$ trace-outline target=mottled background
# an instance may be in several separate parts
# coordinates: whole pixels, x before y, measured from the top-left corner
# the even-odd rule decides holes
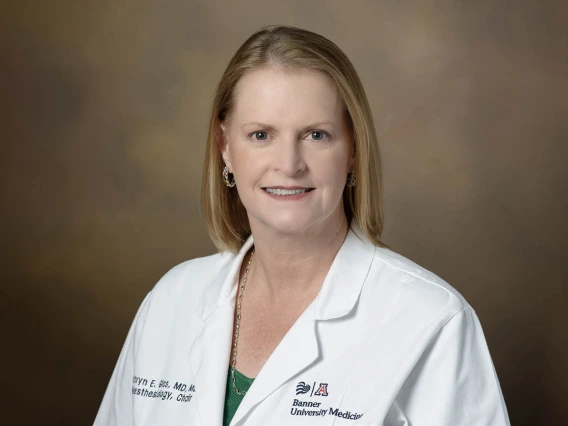
[[[132,318],[141,300],[163,273],[180,261],[214,252],[199,213],[199,191],[208,113],[214,87],[233,52],[253,31],[266,24],[283,23],[299,26],[324,34],[344,49],[358,69],[370,99],[382,147],[386,196],[386,242],[398,251],[442,276],[464,294],[481,319],[514,425],[568,424],[565,408],[568,377],[566,262],[568,253],[568,29],[568,9],[566,1],[257,1],[108,0],[90,1],[55,0],[4,4],[0,13],[1,260],[2,412],[2,424],[91,425]]]

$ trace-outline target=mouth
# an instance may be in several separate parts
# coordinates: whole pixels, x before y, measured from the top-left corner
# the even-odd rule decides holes
[[[270,194],[280,196],[290,196],[303,194],[314,190],[314,188],[286,188],[270,187],[266,187],[261,189]]]

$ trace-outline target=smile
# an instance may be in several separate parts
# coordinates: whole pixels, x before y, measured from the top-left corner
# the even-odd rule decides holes
[[[264,190],[270,194],[281,196],[289,196],[302,194],[310,191],[314,188],[291,189],[271,188],[263,188]]]

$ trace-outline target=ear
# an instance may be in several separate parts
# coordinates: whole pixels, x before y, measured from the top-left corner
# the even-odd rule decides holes
[[[225,165],[229,168],[229,172],[233,173],[232,172],[232,168],[230,158],[230,153],[229,146],[227,138],[227,125],[224,123],[218,121],[216,128],[216,137],[218,148],[222,156]]]

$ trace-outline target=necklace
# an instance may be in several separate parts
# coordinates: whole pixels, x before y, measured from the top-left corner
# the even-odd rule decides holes
[[[239,391],[236,385],[235,372],[237,353],[238,339],[240,326],[241,312],[241,304],[243,296],[243,293],[250,269],[250,268],[255,251],[254,247],[250,257],[238,292],[237,299],[237,310],[235,330],[234,337],[233,349],[231,363],[231,375],[233,387],[236,393],[242,396],[246,395],[246,391]]]

